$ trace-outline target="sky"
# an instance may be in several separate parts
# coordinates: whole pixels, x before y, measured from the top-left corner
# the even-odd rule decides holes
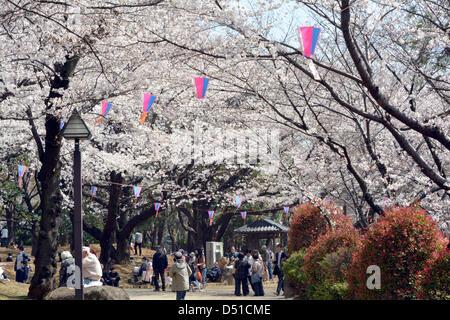
[[[303,5],[299,5],[293,0],[275,0],[274,3],[282,3],[281,7],[275,11],[260,18],[264,25],[271,24],[274,26],[269,34],[269,39],[282,41],[294,46],[298,45],[298,41],[295,32],[295,28],[302,26],[312,26],[314,23],[313,19],[311,18]],[[256,0],[234,0],[251,8],[255,8],[260,1]]]

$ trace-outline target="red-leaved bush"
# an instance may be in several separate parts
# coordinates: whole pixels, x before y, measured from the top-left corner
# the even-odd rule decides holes
[[[352,299],[407,299],[414,298],[414,285],[415,279],[435,253],[441,250],[445,244],[444,237],[431,217],[422,209],[418,207],[393,207],[388,209],[376,224],[372,225],[362,239],[362,245],[360,250],[354,254],[352,266],[347,274],[347,280]],[[366,287],[366,281],[369,276],[366,272],[369,265],[377,265],[381,271],[381,289],[375,289],[371,290]]]
[[[348,248],[353,251],[357,251],[361,244],[361,237],[359,231],[352,225],[351,220],[347,217],[342,215],[341,220],[343,224],[336,224],[333,228],[324,234],[320,235],[315,244],[306,250],[306,254],[304,259],[305,263],[303,270],[308,279],[312,283],[319,282],[323,280],[329,278],[328,280],[335,281],[339,279],[332,279],[333,277],[329,277],[328,270],[323,270],[321,263],[328,254],[336,252],[341,248]]]
[[[290,221],[288,248],[289,253],[291,254],[303,248],[307,248],[315,242],[319,236],[327,231],[328,225],[326,220],[320,211],[320,209],[311,203],[306,203],[298,206],[293,209],[293,215]]]
[[[446,248],[438,252],[435,256],[432,261],[429,261],[422,272],[420,272],[417,278],[417,299],[424,299],[437,300],[441,299],[450,300],[450,250]]]

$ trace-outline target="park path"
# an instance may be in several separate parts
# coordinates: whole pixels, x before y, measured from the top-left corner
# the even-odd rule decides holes
[[[279,296],[275,295],[276,285],[272,284],[264,285],[265,296],[261,297],[255,297],[251,289],[250,288],[251,293],[247,296],[234,296],[234,286],[226,285],[208,285],[205,292],[188,292],[186,296],[186,300],[285,300],[284,295]],[[169,290],[165,292],[154,292],[153,289],[136,289],[125,289],[131,300],[175,300],[175,293]]]

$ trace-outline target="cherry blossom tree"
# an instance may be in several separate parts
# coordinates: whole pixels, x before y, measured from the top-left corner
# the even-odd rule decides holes
[[[90,206],[104,223],[102,230],[86,223],[85,230],[102,243],[101,261],[127,261],[130,236],[133,229],[155,215],[153,203],[157,201],[174,215],[188,235],[188,242],[191,247],[222,238],[232,216],[240,214],[233,202],[236,196],[242,196],[249,206],[256,205],[267,208],[252,213],[264,214],[278,210],[280,206],[326,197],[348,207],[363,227],[390,205],[411,203],[417,200],[440,222],[448,222],[449,193],[448,168],[449,164],[448,79],[448,24],[441,18],[448,15],[448,7],[441,1],[281,1],[185,1],[181,0],[121,1],[94,4],[90,1],[35,1],[7,0],[0,13],[3,24],[0,33],[0,121],[7,135],[1,135],[0,156],[27,154],[30,169],[38,174],[30,189],[35,187],[39,194],[40,232],[36,247],[36,271],[30,286],[30,297],[41,298],[55,287],[57,233],[63,208],[72,208],[72,145],[61,138],[61,123],[76,107],[94,135],[91,140],[82,143],[84,193],[88,197],[91,184],[100,187]],[[310,59],[321,76],[317,80],[308,67],[295,36],[295,17],[279,13],[285,6],[298,4],[322,30],[315,55]],[[158,97],[145,123],[139,124],[144,91]],[[192,77],[208,77],[210,81],[205,99],[196,99]],[[100,124],[92,124],[99,118],[101,101],[112,103],[111,111]],[[294,21],[284,36],[276,36],[277,20]],[[132,186],[143,186],[141,197],[134,200]],[[218,213],[209,227],[208,210],[214,210]],[[256,140],[257,156],[248,151]]]

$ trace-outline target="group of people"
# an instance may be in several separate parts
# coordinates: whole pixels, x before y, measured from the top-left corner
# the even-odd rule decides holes
[[[133,268],[133,275],[135,282],[141,281],[144,283],[149,283],[155,286],[154,291],[166,290],[166,283],[165,270],[167,269],[168,263],[167,257],[163,249],[158,245],[157,252],[153,255],[152,262],[149,258],[143,257],[141,266]],[[160,279],[161,281],[161,287],[160,284]]]
[[[168,273],[172,280],[172,291],[176,291],[176,300],[185,300],[186,292],[190,290],[195,291],[193,290],[205,291],[208,277],[204,249],[199,248],[188,254],[182,249],[178,250],[174,255],[174,262]],[[209,274],[209,278],[217,276],[217,269],[214,267],[214,272]],[[218,265],[214,266],[218,268]]]
[[[210,273],[207,274],[206,261],[203,249],[197,249],[189,254],[182,249],[180,249],[173,254],[173,265],[168,271],[166,280],[165,270],[168,268],[168,262],[167,255],[159,245],[156,251],[151,262],[149,258],[143,257],[141,267],[134,267],[133,274],[135,282],[141,281],[155,286],[154,291],[166,291],[166,283],[168,279],[171,284],[171,290],[177,292],[176,298],[180,300],[184,299],[187,291],[192,290],[204,291],[206,287],[207,279],[214,282],[220,274],[220,269],[217,264],[211,269]],[[161,287],[159,282],[161,280]]]
[[[24,283],[28,283],[29,278],[29,274],[32,269],[28,262],[31,260],[25,252],[23,246],[20,244],[17,248],[18,252],[17,256],[14,262],[15,280],[17,282]],[[0,268],[0,280],[9,280],[6,274],[2,268]],[[8,253],[8,257],[7,257],[5,262],[13,262],[13,258],[12,253]]]
[[[284,281],[282,266],[287,257],[280,244],[277,244],[277,252],[273,253],[268,247],[264,246],[260,250],[246,250],[245,253],[239,252],[233,247],[227,257],[230,263],[229,268],[233,268],[233,276],[235,280],[235,296],[250,295],[249,284],[256,296],[264,296],[263,276],[267,270],[269,280],[273,280],[274,275],[278,276],[278,284],[275,294],[279,295],[283,289]],[[216,261],[210,271],[207,270],[204,250],[200,248],[189,254],[181,248],[173,254],[173,265],[168,271],[167,275],[170,282],[172,291],[176,291],[176,300],[184,300],[188,290],[205,291],[207,281],[213,282],[219,280],[222,272]],[[99,261],[96,253],[92,248],[85,246],[82,250],[82,270],[84,287],[108,285],[118,287],[121,278],[113,266],[107,271]],[[152,259],[143,257],[141,266],[134,268],[133,275],[136,282],[150,283],[155,286],[154,291],[166,291],[166,278],[165,273],[168,266],[168,258],[164,250],[159,245]],[[66,286],[75,287],[75,260],[69,251],[63,251],[60,255],[61,264],[59,282],[59,287]],[[16,281],[27,283],[29,272],[31,268],[27,262],[31,260],[24,251],[23,246],[18,246],[19,252],[14,263],[14,269],[16,273]],[[138,247],[141,252],[142,238],[136,233],[135,241],[136,255]],[[0,276],[4,279],[8,277],[1,269]],[[6,261],[12,262],[13,258],[10,252]]]
[[[282,265],[287,258],[288,258],[281,245],[277,243],[277,253],[272,253],[270,249],[265,246],[262,247],[262,254],[257,250],[246,250],[247,253],[237,252],[233,246],[228,257],[233,266],[233,274],[235,281],[235,296],[245,295],[250,295],[249,282],[255,296],[264,296],[263,277],[267,269],[269,275],[269,279],[272,280],[274,275],[278,276],[278,282],[275,294],[279,296],[283,289],[284,281]],[[217,261],[207,274],[206,265],[203,249],[198,249],[188,255],[184,255],[184,250],[181,249],[174,254],[174,263],[168,275],[172,278],[172,290],[176,292],[176,300],[185,300],[186,293],[189,289],[197,288],[202,291],[206,286],[206,279],[212,281],[216,280],[220,277],[221,271]]]
[[[227,256],[233,264],[235,284],[235,295],[238,296],[244,295],[245,296],[249,295],[249,282],[255,296],[264,296],[263,277],[264,273],[268,270],[269,280],[273,280],[273,275],[278,276],[278,282],[275,294],[280,295],[284,285],[284,278],[282,268],[283,262],[288,258],[281,245],[277,243],[277,252],[273,254],[270,249],[265,246],[262,247],[262,254],[257,250],[246,250],[245,254],[241,252],[237,252],[233,246],[231,249],[231,253]],[[272,272],[273,263],[275,267]]]
[[[82,249],[82,267],[83,287],[101,286],[105,285],[117,287],[119,286],[120,276],[113,266],[111,267],[108,273],[98,259],[96,252],[92,248],[84,246]],[[76,269],[75,260],[69,251],[63,251],[60,255],[60,260],[61,264],[59,280],[59,286],[62,287],[66,286],[71,287],[75,287],[75,275]]]

